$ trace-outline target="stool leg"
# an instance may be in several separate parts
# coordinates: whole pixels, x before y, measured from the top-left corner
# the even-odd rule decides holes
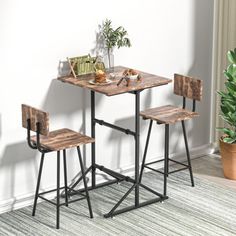
[[[67,171],[66,156],[66,151],[64,148],[63,153],[64,168],[64,178],[65,192],[65,201],[67,208],[68,206],[68,192],[67,177]]]
[[[80,149],[80,147],[77,147],[78,154],[80,163],[81,171],[84,185],[86,196],[89,210],[90,216],[90,218],[93,218],[93,214],[90,201],[88,190],[86,180],[84,169],[83,163],[82,161],[82,157]]]
[[[143,158],[141,169],[140,174],[139,181],[141,184],[142,178],[142,177],[145,165],[146,158],[148,146],[149,144],[150,137],[153,121],[154,120],[150,120],[149,129],[148,128],[148,133],[146,141],[144,153]]]
[[[166,196],[167,194],[167,181],[168,171],[168,167],[169,151],[169,124],[165,124],[165,143],[164,160],[164,191],[163,195]]]
[[[186,151],[188,164],[189,171],[191,180],[191,184],[193,188],[194,186],[194,181],[193,176],[191,163],[189,150],[188,145],[187,137],[186,133],[185,124],[183,120],[182,122],[182,126],[184,138]]]
[[[35,216],[36,207],[37,203],[39,190],[41,178],[42,170],[43,166],[44,158],[45,153],[42,153],[41,158],[39,170],[37,183],[36,188],[35,196],[34,201],[32,216]]]
[[[57,151],[57,194],[56,209],[56,228],[59,229],[59,225],[60,217],[59,219],[60,209],[60,151]]]

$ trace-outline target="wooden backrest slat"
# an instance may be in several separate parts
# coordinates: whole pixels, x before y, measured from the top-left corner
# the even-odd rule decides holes
[[[201,80],[187,76],[180,75],[178,74],[174,74],[174,94],[189,98],[194,100],[201,101],[202,97],[202,80]]]
[[[23,104],[22,105],[22,126],[25,128],[27,128],[27,120],[30,119],[31,130],[36,132],[37,130],[36,123],[39,122],[40,124],[40,134],[47,136],[49,132],[49,115],[48,113],[30,106]]]

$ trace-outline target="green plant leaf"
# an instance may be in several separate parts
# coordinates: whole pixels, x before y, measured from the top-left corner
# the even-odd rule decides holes
[[[228,137],[224,137],[226,138],[223,138],[223,141],[227,143],[232,143],[236,142],[236,138],[234,139]]]
[[[235,131],[228,128],[217,128],[217,130],[224,132],[224,134],[228,135],[229,137],[233,139],[236,138],[236,132]]]
[[[225,81],[225,85],[228,89],[229,87],[233,92],[234,94],[236,90],[236,84],[232,81],[227,81],[226,83]]]
[[[230,119],[227,115],[219,115],[223,120],[231,126],[235,126],[234,125]]]
[[[235,64],[236,64],[236,55],[235,51],[230,50],[230,51],[227,52],[227,56],[230,63]]]
[[[232,75],[226,70],[223,72],[225,77],[230,81],[233,81],[234,79]]]
[[[116,46],[119,48],[122,47],[130,47],[131,45],[130,40],[126,37],[124,36],[127,36],[127,31],[123,28],[125,27],[120,26],[115,29],[113,29],[111,20],[106,19],[103,23],[101,29],[102,29],[102,33],[105,43],[106,47],[109,49],[111,49]]]
[[[233,77],[235,77],[236,75],[236,64],[230,64],[227,68],[227,72]]]

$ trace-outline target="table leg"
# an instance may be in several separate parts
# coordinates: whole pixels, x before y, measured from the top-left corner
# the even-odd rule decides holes
[[[94,118],[95,120],[95,92],[93,91],[91,91],[91,137],[95,139],[95,126],[96,124]],[[94,141],[91,145],[91,156],[92,172],[92,189],[96,187],[96,170],[95,163],[96,163],[95,156],[95,143]]]
[[[138,207],[139,205],[139,168],[139,153],[140,135],[140,98],[140,91],[136,91],[135,94],[135,181],[136,185],[135,190],[135,207]]]

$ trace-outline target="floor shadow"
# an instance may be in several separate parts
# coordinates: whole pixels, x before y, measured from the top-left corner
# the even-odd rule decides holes
[[[4,192],[6,198],[9,199],[13,199],[13,201],[11,205],[11,210],[12,208],[13,210],[16,199],[15,190],[17,186],[16,187],[16,182],[17,176],[16,176],[18,165],[24,166],[25,167],[24,172],[25,178],[29,180],[30,181],[26,181],[27,186],[28,187],[26,188],[31,190],[35,188],[34,184],[34,180],[37,178],[38,166],[37,162],[35,157],[36,157],[37,152],[36,151],[29,148],[26,142],[26,141],[22,142],[21,142],[8,145],[3,152],[3,154],[0,160],[0,172],[3,171],[5,172],[4,179],[5,177],[5,186],[2,186],[2,189],[4,189],[5,193]],[[33,166],[33,169],[28,167]]]

